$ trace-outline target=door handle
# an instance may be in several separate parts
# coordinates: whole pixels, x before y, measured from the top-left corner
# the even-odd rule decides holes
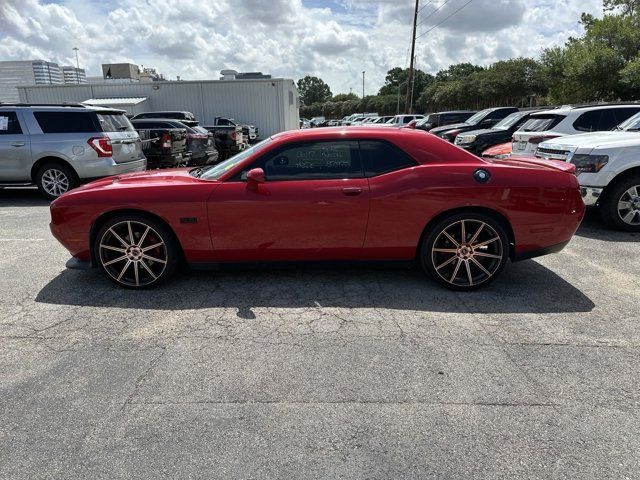
[[[20,147],[25,146],[25,142],[15,142],[11,144],[13,145],[12,146],[16,147]]]
[[[356,187],[346,187],[342,189],[344,195],[350,196],[354,196],[358,195],[362,193],[362,188]]]

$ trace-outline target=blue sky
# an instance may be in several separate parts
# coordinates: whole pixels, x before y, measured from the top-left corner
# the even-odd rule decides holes
[[[101,63],[126,61],[156,68],[171,78],[196,79],[217,78],[221,69],[231,68],[243,71],[261,71],[296,80],[307,74],[317,75],[328,82],[333,92],[361,91],[361,71],[366,70],[366,92],[373,93],[382,85],[387,69],[407,65],[414,0],[112,0],[0,0],[0,60],[38,58],[74,64],[73,46],[80,48],[80,63],[90,74],[99,75]],[[582,11],[601,15],[601,0],[474,0],[466,6],[467,0],[421,0],[419,39],[416,49],[416,66],[433,73],[453,63],[466,62],[487,65],[498,60],[519,56],[538,56],[544,47],[564,44],[569,36],[581,34],[579,18]]]

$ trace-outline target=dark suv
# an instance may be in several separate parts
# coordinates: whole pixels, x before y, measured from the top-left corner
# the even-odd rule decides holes
[[[540,110],[518,111],[506,117],[491,128],[487,129],[481,129],[468,131],[460,134],[455,137],[454,144],[477,155],[479,155],[487,149],[493,146],[510,141],[514,132],[520,129],[523,124],[527,122],[533,113],[537,113]]]
[[[489,108],[478,112],[462,123],[454,124],[430,130],[430,133],[435,134],[448,141],[453,142],[458,134],[469,131],[485,128],[490,128],[509,115],[519,111],[519,108],[509,107],[499,107],[495,108]]]
[[[434,128],[445,126],[462,122],[464,122],[477,112],[476,111],[460,110],[458,111],[449,111],[434,113],[430,114],[423,119],[417,122],[416,127],[418,129],[428,131]]]

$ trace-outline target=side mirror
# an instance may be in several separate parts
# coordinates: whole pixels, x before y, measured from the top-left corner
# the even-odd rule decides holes
[[[246,179],[249,187],[253,188],[257,188],[258,184],[263,183],[266,181],[264,170],[261,168],[255,168],[248,171],[246,175]]]

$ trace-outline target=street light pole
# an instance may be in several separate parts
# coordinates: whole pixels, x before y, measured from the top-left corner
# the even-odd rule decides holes
[[[80,83],[79,78],[79,67],[78,50],[80,50],[76,47],[74,47],[73,50],[75,51],[76,61],[77,70],[76,71],[76,76],[77,84],[79,84]]]

